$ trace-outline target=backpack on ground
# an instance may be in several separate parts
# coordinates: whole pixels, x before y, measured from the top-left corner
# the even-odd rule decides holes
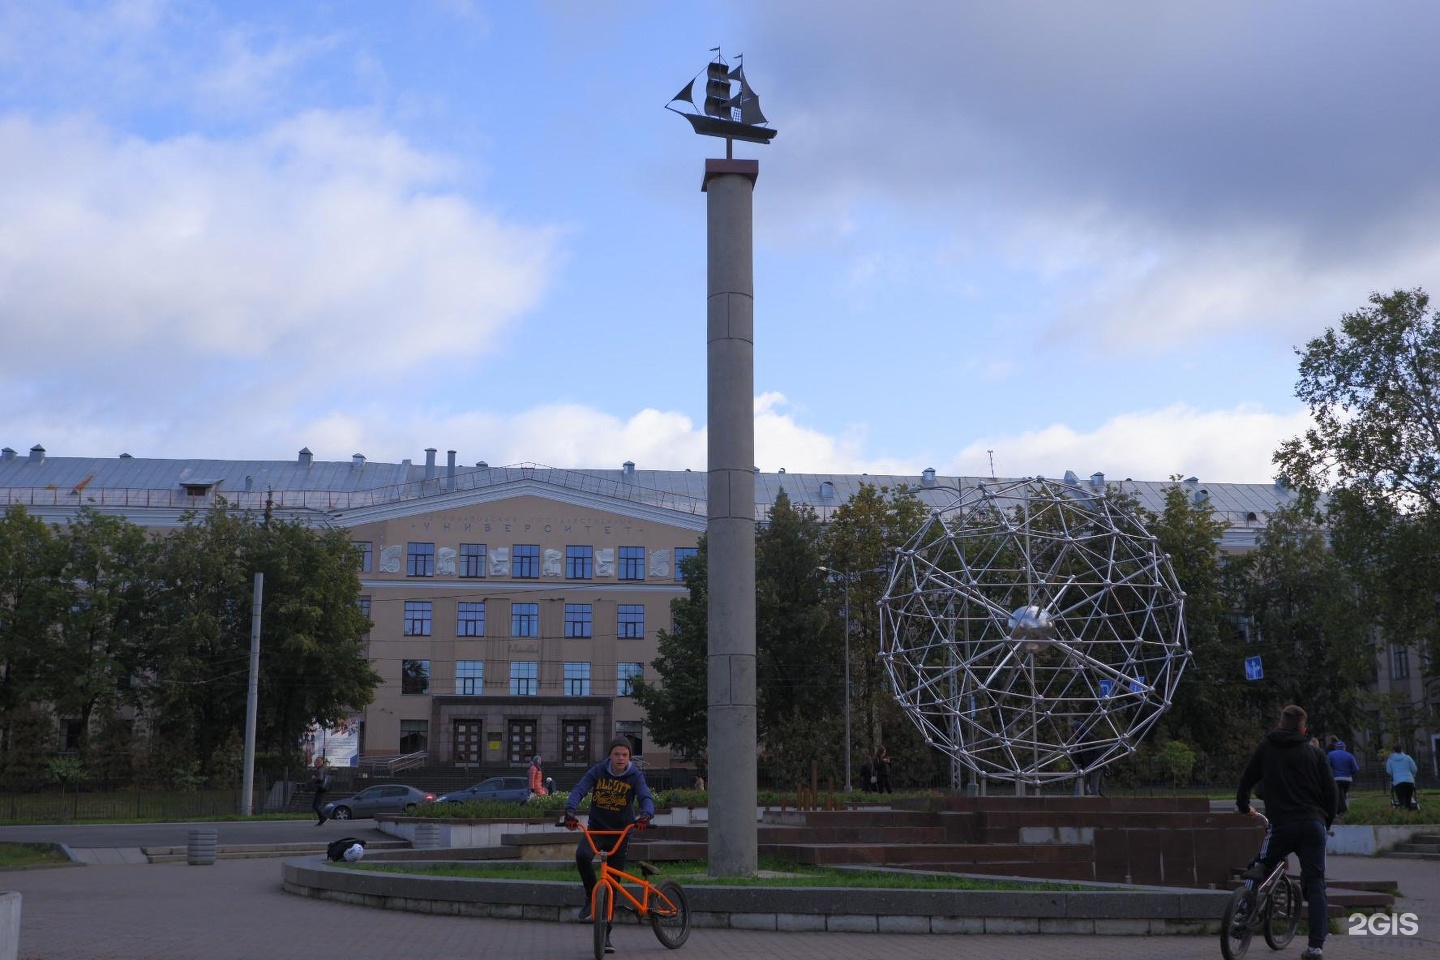
[[[366,845],[364,840],[351,837],[345,837],[330,842],[326,849],[326,856],[328,860],[338,862],[342,861],[351,862],[357,861],[363,856],[363,852]]]

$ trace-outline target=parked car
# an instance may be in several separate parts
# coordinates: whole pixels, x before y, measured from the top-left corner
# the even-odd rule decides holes
[[[436,798],[436,802],[447,803],[455,803],[476,800],[493,800],[525,803],[530,794],[527,777],[516,777],[504,776],[489,778],[464,789],[443,794]]]
[[[423,802],[435,802],[435,794],[402,784],[385,783],[369,786],[352,796],[340,798],[325,804],[324,811],[327,817],[338,820],[372,817],[380,813],[413,814]]]

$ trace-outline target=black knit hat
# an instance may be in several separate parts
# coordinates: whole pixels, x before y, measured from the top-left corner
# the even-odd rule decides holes
[[[624,736],[617,736],[612,740],[607,748],[607,754],[618,746],[622,746],[633,753],[633,745],[629,738]]]

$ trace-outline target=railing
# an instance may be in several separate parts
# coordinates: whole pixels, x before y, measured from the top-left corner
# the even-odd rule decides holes
[[[390,756],[359,757],[357,765],[360,770],[372,773],[381,773],[388,776],[392,776],[398,771],[416,768],[424,765],[428,759],[428,751],[418,751],[413,753]]]

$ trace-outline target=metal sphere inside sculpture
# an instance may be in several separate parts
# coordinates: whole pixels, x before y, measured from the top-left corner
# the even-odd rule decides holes
[[[929,741],[982,777],[1039,784],[1072,778],[1130,753],[1167,708],[1189,657],[1183,625],[1183,597],[1168,559],[1127,503],[1075,484],[1037,478],[986,483],[959,491],[955,503],[934,513],[898,554],[882,602],[881,656],[897,699]]]

